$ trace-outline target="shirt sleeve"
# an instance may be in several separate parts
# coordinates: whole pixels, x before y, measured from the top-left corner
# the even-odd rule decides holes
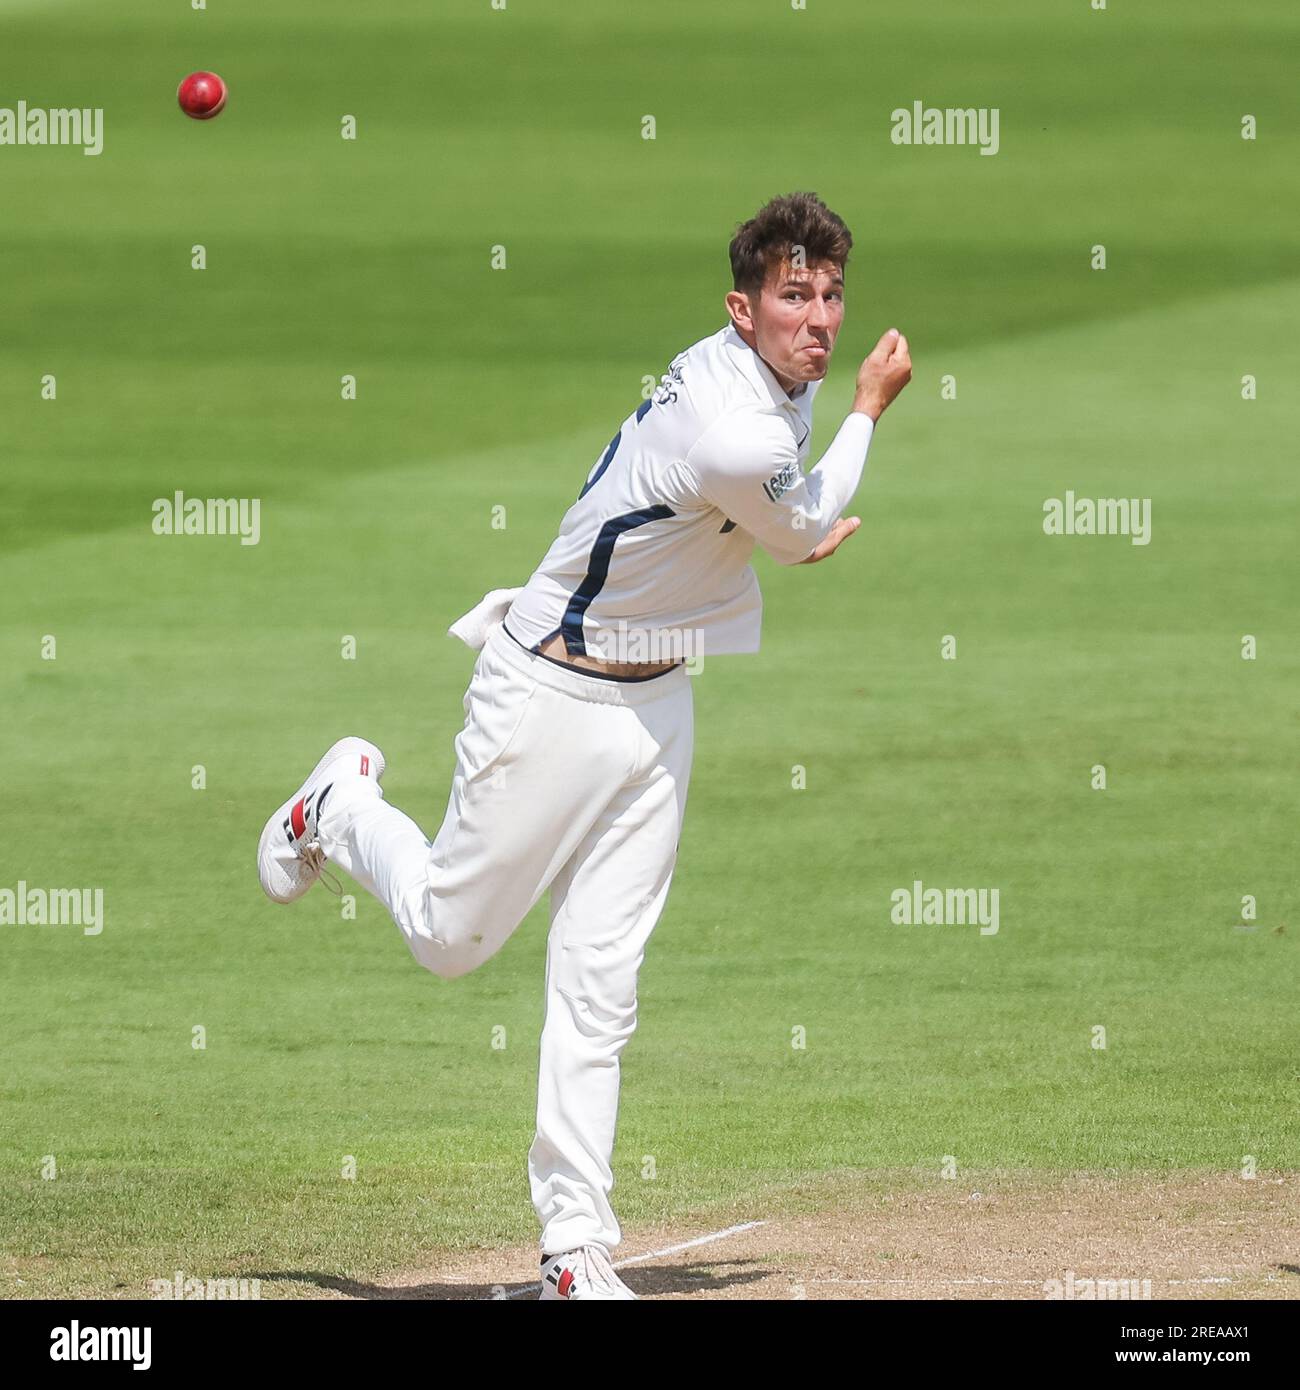
[[[875,425],[868,415],[851,412],[814,469],[806,475],[799,465],[797,447],[784,422],[770,415],[724,416],[705,431],[687,456],[687,463],[697,479],[701,495],[748,532],[779,564],[795,564],[805,559],[828,534],[860,483]]]

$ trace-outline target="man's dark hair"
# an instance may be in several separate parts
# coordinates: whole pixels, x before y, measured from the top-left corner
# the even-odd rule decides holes
[[[747,293],[760,292],[770,270],[793,258],[795,247],[801,248],[805,265],[832,262],[843,271],[852,245],[852,236],[846,224],[813,193],[798,192],[772,199],[739,228],[729,247],[734,289]]]

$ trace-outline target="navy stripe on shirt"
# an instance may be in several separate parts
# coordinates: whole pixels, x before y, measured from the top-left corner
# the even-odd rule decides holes
[[[605,585],[616,541],[625,532],[651,522],[674,516],[673,510],[665,505],[659,504],[611,518],[602,525],[591,551],[586,576],[570,599],[559,627],[569,655],[587,655],[583,628],[584,614]]]

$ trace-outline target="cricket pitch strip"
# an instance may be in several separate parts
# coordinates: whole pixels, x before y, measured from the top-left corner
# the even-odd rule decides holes
[[[1300,1299],[1300,1218],[1296,1215],[1300,1174],[1260,1172],[1253,1180],[1220,1173],[1137,1175],[1034,1175],[991,1173],[943,1181],[865,1172],[832,1174],[765,1188],[760,1195],[690,1221],[626,1231],[614,1264],[639,1298],[816,1299]],[[306,1296],[374,1299],[524,1299],[536,1297],[537,1250],[530,1245],[462,1252],[367,1283],[328,1278],[305,1290]]]

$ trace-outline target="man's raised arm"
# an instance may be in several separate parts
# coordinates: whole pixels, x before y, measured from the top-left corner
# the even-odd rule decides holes
[[[758,416],[739,431],[734,420],[724,417],[702,436],[687,458],[705,496],[738,525],[743,527],[780,563],[789,565],[827,558],[860,524],[858,517],[842,519],[840,515],[860,483],[876,421],[911,378],[911,366],[907,339],[892,328],[881,339],[859,368],[853,408],[813,471],[805,475],[799,467],[795,447],[778,420]]]

